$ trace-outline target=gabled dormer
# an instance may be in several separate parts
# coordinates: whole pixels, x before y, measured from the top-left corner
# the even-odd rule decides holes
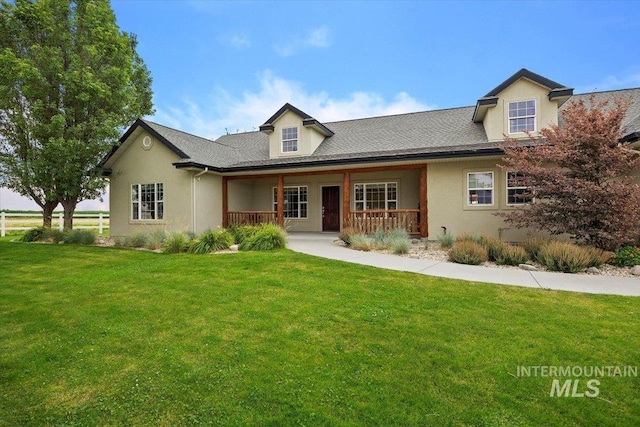
[[[260,127],[260,131],[269,135],[269,144],[270,158],[277,158],[297,156],[307,156],[313,154],[323,141],[334,134],[331,130],[314,118],[293,106],[287,103],[280,109]]]
[[[482,122],[489,141],[503,140],[505,136],[513,138],[527,138],[529,134],[536,136],[541,129],[558,123],[558,115],[559,107],[574,94],[572,89],[523,68],[477,101],[473,117],[473,121],[477,123]]]

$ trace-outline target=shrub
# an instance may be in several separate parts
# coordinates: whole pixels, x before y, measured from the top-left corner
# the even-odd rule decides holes
[[[528,261],[529,257],[525,249],[521,247],[504,244],[498,255],[495,260],[496,263],[500,265],[511,265],[515,266],[526,263]]]
[[[96,234],[90,230],[74,229],[68,232],[67,232],[62,235],[62,241],[67,244],[77,244],[90,245],[94,243],[96,239]]]
[[[145,247],[149,249],[155,250],[163,248],[165,240],[167,239],[167,234],[165,230],[155,230],[147,236],[147,239]]]
[[[408,237],[390,237],[388,242],[391,250],[394,254],[405,254],[409,252],[412,248],[412,244]]]
[[[21,237],[20,241],[25,242],[48,242],[57,243],[63,240],[63,232],[57,229],[44,227],[40,226],[29,230]]]
[[[378,228],[370,237],[373,248],[378,249],[387,249],[389,246],[389,236],[382,228]]]
[[[503,241],[499,239],[495,238],[485,238],[482,245],[487,251],[489,261],[497,262],[501,258],[502,258],[509,245]]]
[[[448,249],[452,247],[454,245],[455,241],[453,234],[446,232],[438,237],[438,241],[442,249]]]
[[[195,254],[205,254],[229,248],[234,242],[233,236],[227,231],[223,229],[218,231],[208,230],[204,232],[191,242],[188,252]]]
[[[544,246],[548,245],[552,241],[548,238],[542,237],[537,237],[533,238],[529,238],[523,242],[523,246],[525,250],[529,256],[531,260],[538,261],[538,255],[540,251]]]
[[[590,246],[584,246],[583,248],[588,252],[591,260],[588,267],[600,267],[604,264],[608,263],[612,258],[614,256],[612,252],[605,251],[601,249]]]
[[[240,244],[255,234],[259,230],[261,226],[245,225],[241,226],[235,225],[230,226],[226,229],[233,235],[235,243]]]
[[[486,236],[475,234],[464,233],[455,238],[455,242],[472,242],[477,244],[482,245],[487,238]]]
[[[351,242],[350,247],[353,249],[363,251],[370,251],[372,248],[372,240],[367,236],[363,234],[353,234],[351,237]]]
[[[21,237],[20,241],[25,242],[32,242],[41,241],[46,232],[46,228],[44,227],[37,227],[29,230]]]
[[[119,237],[115,239],[115,243],[117,246],[133,248],[141,248],[146,246],[147,242],[147,235],[141,232],[137,232],[127,236]]]
[[[192,239],[187,234],[180,232],[176,232],[169,234],[165,240],[163,247],[163,252],[171,254],[172,253],[181,253],[186,252],[189,248],[189,243]]]
[[[457,263],[474,265],[478,265],[488,260],[487,250],[480,245],[472,241],[464,241],[456,242],[449,252],[449,261]]]
[[[63,240],[65,233],[57,228],[52,228],[48,229],[45,229],[45,233],[41,240],[54,243],[58,243]],[[95,242],[95,238],[94,236],[94,240]]]
[[[402,228],[392,228],[389,232],[387,238],[391,240],[395,239],[399,239],[410,240],[409,234],[407,233],[406,229]]]
[[[284,229],[274,224],[264,224],[256,227],[257,231],[252,235],[244,240],[239,246],[239,250],[248,251],[262,251],[286,248],[286,233]]]
[[[612,260],[613,264],[619,267],[632,267],[636,265],[640,265],[640,247],[629,246],[625,246],[617,251],[616,252]]]
[[[584,248],[568,243],[552,242],[542,248],[538,254],[538,261],[551,271],[559,271],[569,273],[575,273],[583,270],[589,266],[592,260],[590,253]]]
[[[340,232],[339,236],[340,240],[342,240],[348,247],[351,243],[351,236],[355,234],[358,234],[359,232],[358,230],[352,227],[346,227]]]

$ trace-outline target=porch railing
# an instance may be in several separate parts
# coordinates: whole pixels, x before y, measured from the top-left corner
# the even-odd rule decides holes
[[[374,233],[379,229],[387,231],[394,228],[401,228],[406,230],[409,235],[420,235],[420,209],[398,209],[396,210],[379,210],[357,211],[352,211],[349,216],[350,226],[365,234],[370,234]]]
[[[232,225],[256,225],[266,223],[277,223],[277,211],[231,211],[227,213],[227,224]]]

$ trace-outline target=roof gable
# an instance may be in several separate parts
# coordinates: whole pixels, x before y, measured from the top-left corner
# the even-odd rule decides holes
[[[258,128],[262,132],[269,133],[274,131],[275,127],[274,124],[285,112],[289,111],[295,114],[301,118],[303,126],[313,128],[325,136],[325,137],[332,136],[334,133],[322,123],[308,114],[288,103],[286,103],[272,116],[262,125]]]
[[[496,96],[505,89],[521,78],[525,78],[551,90],[558,89],[569,89],[565,86],[540,75],[532,72],[524,68],[523,68],[508,78],[485,95],[483,98],[487,98]]]
[[[560,106],[573,95],[573,88],[569,88],[565,86],[526,69],[522,68],[493,89],[477,101],[476,107],[472,118],[474,122],[481,122],[484,118],[488,109],[497,105],[499,97],[499,94],[519,80],[524,78],[549,90],[548,96],[549,100],[558,100],[558,106]]]

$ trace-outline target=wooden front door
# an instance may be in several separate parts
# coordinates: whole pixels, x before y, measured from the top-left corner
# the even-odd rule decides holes
[[[339,198],[340,190],[340,186],[326,186],[322,188],[322,231],[329,232],[340,232],[340,203]]]

